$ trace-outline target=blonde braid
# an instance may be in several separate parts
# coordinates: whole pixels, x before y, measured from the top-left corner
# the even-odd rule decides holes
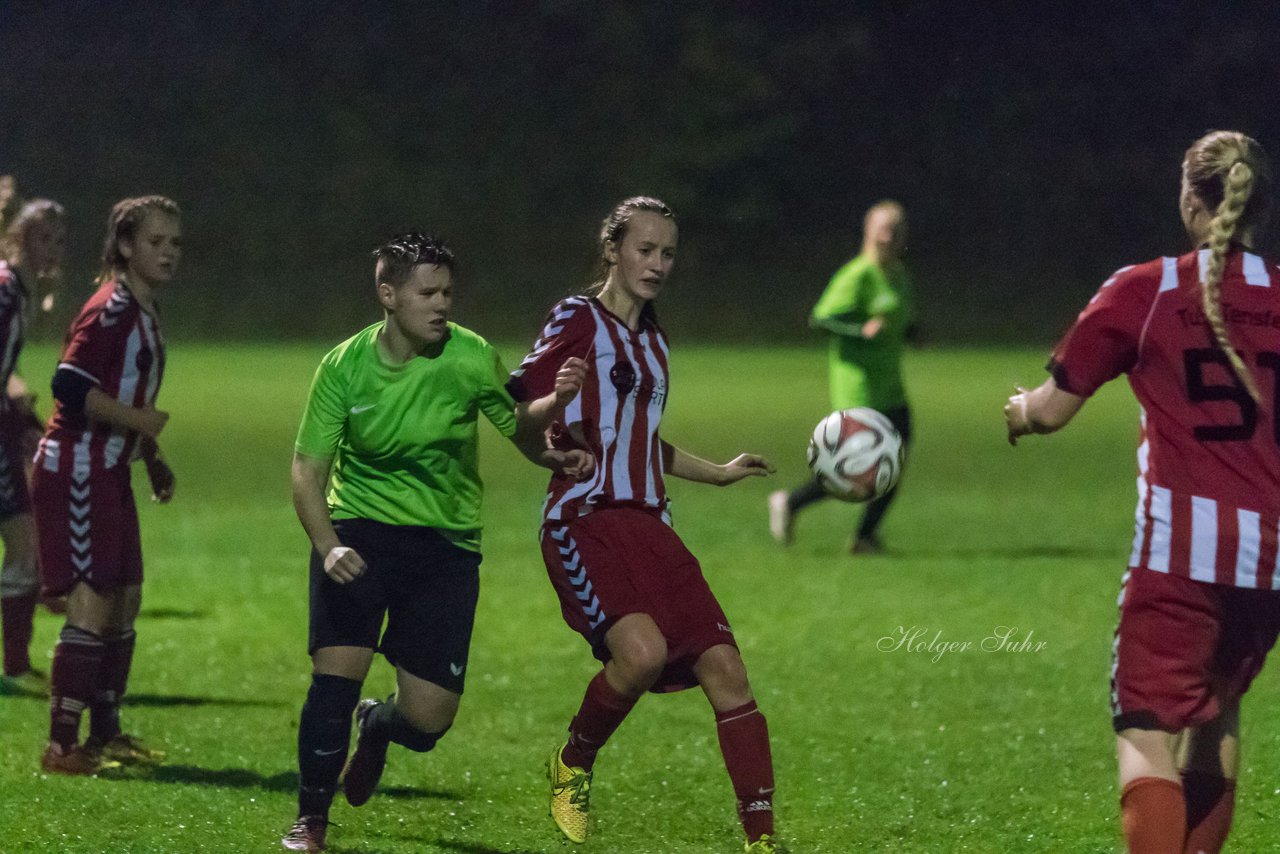
[[[1229,169],[1223,182],[1223,197],[1210,224],[1210,237],[1208,242],[1210,253],[1201,288],[1203,311],[1219,346],[1226,355],[1234,372],[1255,402],[1260,402],[1260,393],[1254,378],[1230,340],[1222,313],[1221,287],[1227,251],[1252,192],[1254,181],[1253,171],[1246,162],[1237,158]],[[1233,159],[1242,155],[1242,151],[1233,151]]]

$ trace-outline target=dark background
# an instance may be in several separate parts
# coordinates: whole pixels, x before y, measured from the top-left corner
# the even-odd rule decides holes
[[[1239,128],[1280,152],[1280,13],[1273,3],[704,2],[700,3],[544,2],[8,2],[0,0],[0,170],[17,174],[26,194],[58,198],[71,214],[70,309],[86,295],[108,208],[120,196],[162,192],[185,208],[186,258],[164,308],[170,338],[339,339],[375,317],[368,252],[389,231],[416,224],[445,234],[462,257],[457,320],[497,339],[531,339],[550,303],[589,281],[597,224],[616,200],[636,192],[661,196],[681,220],[681,257],[659,315],[680,340],[734,341],[804,340],[807,311],[836,267],[858,250],[862,211],[883,196],[906,204],[924,326],[934,342],[1050,341],[1109,273],[1124,264],[1187,250],[1176,207],[1180,158],[1190,141],[1211,127]]]

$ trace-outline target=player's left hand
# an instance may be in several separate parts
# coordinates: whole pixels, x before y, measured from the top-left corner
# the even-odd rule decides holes
[[[721,467],[721,479],[718,485],[722,486],[731,484],[752,476],[763,477],[774,473],[777,469],[766,459],[759,455],[743,453]]]
[[[1027,413],[1027,389],[1020,386],[1015,386],[1015,394],[1009,397],[1003,409],[1010,444],[1016,446],[1018,437],[1030,434],[1032,431]]]
[[[562,364],[557,372],[554,391],[556,399],[556,405],[562,408],[568,405],[578,393],[585,381],[587,372],[587,364],[583,359],[576,357],[570,357]]]
[[[173,497],[175,486],[175,477],[173,471],[162,459],[152,458],[145,461],[146,468],[152,489],[152,501],[162,504],[169,503]]]
[[[577,481],[583,481],[591,478],[595,474],[596,461],[594,456],[588,451],[581,449],[571,449],[566,451],[551,450],[547,451],[547,458],[552,469],[562,476],[571,478]]]

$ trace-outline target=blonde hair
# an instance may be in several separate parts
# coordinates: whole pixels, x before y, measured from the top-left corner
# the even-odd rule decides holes
[[[13,264],[24,252],[28,231],[33,224],[41,223],[65,222],[65,209],[57,202],[47,199],[35,199],[22,205],[12,219],[7,220],[3,231],[0,235],[0,258]]]
[[[1183,171],[1188,187],[1203,204],[1214,211],[1209,227],[1208,247],[1210,252],[1201,283],[1202,307],[1217,344],[1226,355],[1234,372],[1254,400],[1261,400],[1257,383],[1230,339],[1222,311],[1221,287],[1227,252],[1234,237],[1241,231],[1261,225],[1267,217],[1272,176],[1271,165],[1266,153],[1256,141],[1241,133],[1232,131],[1212,131],[1195,142],[1186,152]]]
[[[101,269],[97,280],[101,285],[128,268],[128,263],[120,249],[121,243],[133,240],[147,214],[154,211],[176,218],[181,218],[181,211],[176,202],[164,196],[153,195],[123,199],[114,205],[109,215],[108,225],[101,258]]]

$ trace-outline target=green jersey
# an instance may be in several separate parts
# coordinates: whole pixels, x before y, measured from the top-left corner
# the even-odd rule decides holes
[[[480,543],[482,484],[478,469],[478,415],[482,412],[503,436],[511,437],[516,430],[515,403],[504,387],[508,374],[494,348],[473,332],[452,323],[442,345],[403,364],[388,364],[376,342],[385,323],[373,324],[326,354],[314,377],[294,448],[300,455],[333,461],[327,500],[332,517],[368,519],[395,525],[429,526],[440,530],[458,545],[477,551]]]
[[[884,326],[873,339],[852,335],[833,334],[830,346],[830,389],[834,409],[867,406],[882,411],[907,406],[901,370],[906,331],[912,322],[914,311],[912,285],[905,266],[898,260],[882,267],[860,254],[836,272],[812,312],[813,321],[835,320],[859,326],[873,317],[884,316]]]

